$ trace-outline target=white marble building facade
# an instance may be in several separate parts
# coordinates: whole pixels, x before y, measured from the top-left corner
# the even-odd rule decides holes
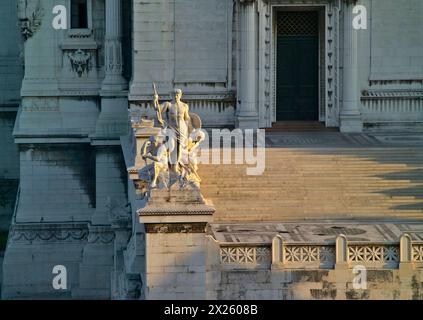
[[[329,127],[337,127],[343,132],[384,131],[389,130],[420,131],[423,123],[423,2],[419,0],[155,0],[147,1],[125,0],[6,0],[0,4],[1,23],[11,32],[4,32],[0,37],[5,45],[0,48],[0,129],[8,138],[1,141],[0,180],[21,181],[3,266],[2,294],[4,298],[51,297],[68,298],[144,298],[145,266],[144,229],[132,217],[137,209],[128,206],[132,185],[128,181],[121,139],[128,131],[128,110],[140,116],[151,116],[152,82],[156,83],[161,98],[166,99],[173,88],[178,87],[185,91],[184,99],[202,118],[206,127],[270,128],[278,119],[278,110],[285,107],[277,103],[278,88],[277,15],[282,11],[315,12],[318,17],[317,120]],[[58,295],[51,286],[51,269],[58,264],[68,264],[70,289]],[[53,8],[63,4],[68,10],[68,30],[52,29]],[[367,7],[367,30],[352,29],[353,6],[357,4]],[[0,224],[13,214],[14,195],[3,212],[0,202]]]
[[[163,95],[175,85],[184,88],[198,113],[207,113],[206,122],[211,126],[224,124],[245,127],[271,127],[276,120],[277,109],[285,107],[277,104],[277,13],[282,10],[299,11],[319,11],[319,85],[318,120],[330,127],[339,127],[342,132],[353,131],[417,127],[422,120],[422,107],[418,98],[422,88],[421,79],[422,39],[419,17],[422,9],[419,1],[313,1],[264,0],[260,1],[203,1],[191,9],[191,1],[181,1],[176,4],[165,1],[134,4],[134,70],[129,97],[130,103],[136,105],[148,103],[151,92],[151,82],[156,81]],[[355,30],[352,26],[354,5],[364,5],[367,9],[367,30]],[[214,103],[220,101],[232,101],[232,105]],[[403,38],[404,29],[409,30]]]

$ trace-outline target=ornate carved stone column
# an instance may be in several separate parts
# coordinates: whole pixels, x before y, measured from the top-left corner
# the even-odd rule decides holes
[[[123,69],[122,46],[121,42],[122,34],[122,23],[121,19],[122,13],[122,9],[121,0],[105,0],[106,8],[106,23],[105,46],[105,78],[103,82],[102,89],[104,91],[108,91],[123,90],[127,88],[127,82],[122,75]]]
[[[237,126],[241,128],[258,128],[257,93],[257,43],[256,39],[257,28],[256,24],[257,20],[257,5],[255,0],[240,0],[240,57],[240,73],[238,99],[239,110],[237,116]]]
[[[358,51],[357,30],[354,29],[352,24],[353,18],[353,8],[355,4],[356,0],[344,0],[343,12],[344,22],[344,39],[343,62],[343,102],[340,117],[340,128],[342,132],[361,132],[363,127],[361,117],[361,113],[359,103],[358,80]]]

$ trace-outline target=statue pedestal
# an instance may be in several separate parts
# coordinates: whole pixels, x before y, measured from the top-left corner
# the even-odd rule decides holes
[[[197,188],[179,190],[175,185],[168,190],[152,190],[145,207],[138,210],[139,221],[145,225],[146,239],[146,299],[206,299],[206,294],[206,229],[207,223],[211,222],[215,210],[211,203],[205,200]]]

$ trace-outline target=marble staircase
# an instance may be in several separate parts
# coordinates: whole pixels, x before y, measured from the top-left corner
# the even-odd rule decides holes
[[[243,221],[259,221],[316,220],[321,219],[332,220],[423,220],[423,148],[415,147],[361,147],[347,148],[343,147],[315,148],[308,146],[303,148],[287,147],[274,147],[266,149],[266,165],[264,173],[259,176],[247,176],[246,169],[250,165],[201,165],[202,189],[204,196],[212,200],[216,208],[214,218],[215,222]]]

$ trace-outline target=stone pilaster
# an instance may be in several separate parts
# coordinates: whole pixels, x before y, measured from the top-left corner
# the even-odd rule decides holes
[[[106,16],[105,53],[105,63],[104,67],[105,75],[101,89],[101,113],[97,122],[95,134],[93,138],[103,140],[102,144],[113,144],[113,142],[108,142],[104,143],[105,140],[118,140],[120,136],[126,134],[127,129],[128,115],[127,109],[128,109],[127,91],[128,85],[126,79],[122,76],[123,68],[123,64],[122,45],[121,41],[122,35],[122,0],[106,0]]]
[[[257,43],[256,38],[257,28],[256,24],[257,18],[257,5],[255,0],[240,0],[240,7],[241,9],[240,16],[240,83],[238,97],[238,102],[239,110],[237,116],[237,126],[243,129],[246,128],[258,128],[257,93]]]
[[[122,7],[121,0],[106,0],[106,23],[105,46],[105,77],[102,86],[102,91],[119,91],[127,89],[127,81],[122,77],[123,67],[122,44],[121,42],[122,32],[122,23],[121,19],[122,15]]]
[[[363,128],[359,103],[358,78],[358,35],[352,24],[353,18],[353,8],[355,4],[355,0],[345,0],[343,8],[344,18],[344,39],[343,62],[343,102],[340,117],[340,128],[342,132],[361,132]]]

